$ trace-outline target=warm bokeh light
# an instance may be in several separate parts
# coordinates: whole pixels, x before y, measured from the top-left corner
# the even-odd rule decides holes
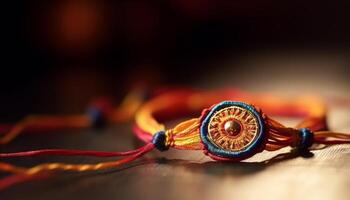
[[[60,1],[47,7],[46,15],[41,16],[45,18],[43,21],[44,30],[48,35],[49,41],[47,41],[53,45],[53,48],[62,54],[74,55],[78,56],[85,53],[93,52],[106,42],[109,27],[107,27],[110,19],[109,10],[106,5],[98,1]]]
[[[198,110],[202,102],[219,102],[217,93],[207,96],[193,95],[188,102],[183,102],[183,96],[170,96],[141,111],[138,119],[134,116],[140,105],[152,95],[166,93],[171,88],[186,88],[184,93],[191,91],[216,91],[227,88],[252,93],[264,94],[264,98],[257,96],[242,100],[258,103],[264,102],[267,113],[280,111],[283,104],[274,98],[279,96],[311,109],[313,117],[304,124],[315,122],[315,116],[323,119],[320,127],[343,132],[349,132],[350,94],[350,50],[349,1],[208,0],[20,0],[3,2],[4,18],[2,44],[2,53],[0,79],[0,139],[0,152],[15,152],[40,148],[56,148],[110,150],[128,150],[143,145],[130,133],[141,128],[150,132],[170,127],[178,122],[164,120],[172,114],[183,114],[182,105]],[[312,199],[317,200],[340,199],[348,200],[349,194],[349,147],[345,145],[328,147],[296,158],[285,145],[294,144],[297,138],[273,135],[280,145],[272,144],[269,148],[278,152],[263,152],[245,162],[232,164],[212,161],[201,152],[183,151],[152,152],[135,162],[102,173],[70,174],[60,173],[56,178],[21,185],[0,193],[0,199],[46,199],[59,200],[82,199],[86,200],[107,199],[231,199],[257,200],[265,197],[270,200],[291,199]],[[82,157],[68,158],[45,155],[36,160],[32,158],[9,160],[9,163],[27,167],[47,162],[97,163],[101,160]],[[178,148],[197,142],[190,149],[202,148],[198,134],[179,136]],[[199,117],[208,110],[190,113],[195,119],[178,127],[177,131],[194,130],[202,121]],[[234,137],[242,129],[230,121],[222,127]],[[300,114],[277,119],[293,128]],[[271,163],[260,162],[285,153],[291,156],[286,160]],[[21,134],[35,129],[35,125],[41,129],[54,129],[48,134]],[[30,114],[37,115],[74,116],[66,118],[24,118]],[[45,167],[70,169],[70,165],[53,164]],[[322,133],[318,140],[326,142],[329,133]],[[0,159],[0,167],[9,169],[6,160]],[[74,169],[79,170],[94,169],[89,164]],[[163,107],[167,112],[156,110],[170,102],[180,102]],[[1,139],[10,129],[14,131],[5,140]],[[55,129],[58,127],[77,128],[71,131]],[[105,123],[107,117],[112,122],[104,127],[97,126]],[[135,153],[152,150],[152,145]],[[321,100],[328,107],[319,107]],[[152,117],[160,118],[158,125]],[[292,111],[306,112],[292,107]],[[149,140],[154,136],[143,134]],[[299,129],[287,129],[293,132]],[[154,113],[148,108],[155,108]],[[229,97],[223,96],[221,101]]]

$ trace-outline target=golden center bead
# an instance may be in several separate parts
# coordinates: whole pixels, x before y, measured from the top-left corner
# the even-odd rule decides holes
[[[224,128],[226,132],[230,135],[235,136],[239,134],[241,130],[241,126],[240,123],[235,120],[229,120],[224,123]]]

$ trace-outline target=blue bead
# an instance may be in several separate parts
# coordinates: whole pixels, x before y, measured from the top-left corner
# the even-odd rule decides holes
[[[106,124],[106,118],[103,111],[97,107],[93,106],[92,106],[88,108],[87,113],[87,114],[90,118],[91,122],[94,127],[100,127]]]
[[[313,132],[309,129],[305,128],[301,128],[299,133],[300,135],[300,140],[298,144],[298,148],[301,150],[306,150],[310,147],[312,146],[313,142],[314,136]]]
[[[169,149],[168,145],[167,147],[166,144],[166,135],[164,131],[160,131],[156,133],[153,137],[152,142],[156,148],[160,151],[165,151]]]

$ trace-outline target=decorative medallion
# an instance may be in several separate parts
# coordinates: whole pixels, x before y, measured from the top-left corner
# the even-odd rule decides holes
[[[255,153],[254,151],[258,150],[263,140],[264,124],[260,113],[252,106],[241,102],[225,101],[213,107],[207,115],[203,119],[201,126],[201,137],[202,141],[210,153],[218,156],[232,158],[242,159],[248,155]]]

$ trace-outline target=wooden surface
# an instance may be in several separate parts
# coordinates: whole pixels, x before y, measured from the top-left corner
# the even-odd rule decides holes
[[[65,200],[82,199],[86,200],[107,199],[201,199],[241,199],[250,200],[265,199],[274,200],[287,199],[348,200],[350,196],[350,145],[338,145],[315,151],[309,154],[301,156],[294,155],[288,148],[272,153],[264,152],[242,163],[221,163],[212,161],[199,152],[170,150],[164,153],[154,151],[143,158],[128,165],[111,170],[105,171],[85,173],[68,173],[57,176],[50,179],[21,184],[0,193],[0,200],[10,200],[21,199],[30,200],[34,199]],[[44,134],[22,136],[9,146],[2,147],[0,151],[28,150],[34,148],[71,148],[105,150],[127,150],[142,145],[132,135],[129,124],[120,124],[101,130],[83,130]],[[338,80],[339,85],[335,85],[332,90],[324,90],[329,87],[328,81],[318,84],[317,73],[312,80],[306,79],[302,82],[289,78],[290,82],[278,82],[274,84],[263,79],[251,83],[247,81],[238,86],[259,91],[267,89],[282,93],[293,94],[299,92],[301,88],[321,94],[339,94],[347,99],[349,88],[346,80]],[[350,132],[350,106],[333,103],[330,108],[329,123],[332,130]],[[13,161],[17,164],[28,166],[41,162],[51,161],[80,162],[92,162],[102,159],[78,158],[63,158],[42,157],[34,159],[17,159]],[[199,85],[218,80],[224,82],[221,78],[201,80],[195,84]],[[280,119],[290,125],[294,124],[296,120]],[[219,76],[228,72],[220,72]],[[218,85],[210,83],[214,88]],[[238,84],[228,81],[233,85]],[[276,158],[275,155],[283,155]],[[246,76],[244,71],[242,77]]]

